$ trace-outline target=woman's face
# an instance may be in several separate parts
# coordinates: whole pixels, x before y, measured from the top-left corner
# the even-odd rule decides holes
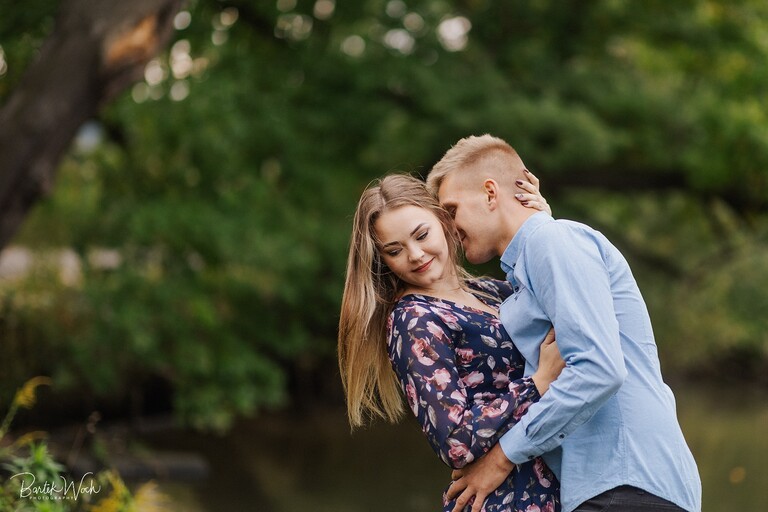
[[[374,225],[376,233],[381,244],[379,250],[383,261],[401,280],[415,288],[428,290],[448,276],[452,275],[453,265],[443,227],[438,218],[430,211],[420,207],[409,205],[386,211],[379,216]]]

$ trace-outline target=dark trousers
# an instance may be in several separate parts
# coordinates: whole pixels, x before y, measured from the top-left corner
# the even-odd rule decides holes
[[[684,510],[673,503],[638,488],[626,485],[607,491],[583,503],[574,510],[574,512],[635,512],[658,511],[670,512],[674,511],[681,512],[685,512]]]

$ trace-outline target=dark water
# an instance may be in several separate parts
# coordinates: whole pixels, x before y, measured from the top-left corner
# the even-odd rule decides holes
[[[297,419],[288,415],[272,415],[241,423],[225,438],[180,432],[170,432],[147,439],[157,449],[181,449],[200,452],[211,463],[211,476],[207,481],[189,484],[162,482],[161,486],[185,512],[253,511],[266,512],[388,512],[431,511],[440,509],[440,495],[449,478],[450,471],[433,454],[415,423],[410,418],[395,426],[380,423],[350,435],[343,409],[314,413]],[[768,396],[765,392],[744,394],[744,387],[727,390],[689,388],[675,389],[680,420],[700,469],[704,490],[704,512],[768,511]]]

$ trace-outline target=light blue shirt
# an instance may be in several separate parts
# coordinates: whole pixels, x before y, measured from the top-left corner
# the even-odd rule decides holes
[[[522,463],[541,454],[561,481],[563,511],[569,512],[590,498],[620,485],[636,486],[693,512],[701,511],[701,485],[696,465],[677,421],[673,392],[663,381],[649,315],[633,275],[624,257],[602,234],[584,224],[556,219],[541,211],[528,218],[502,255],[501,265],[515,291],[501,306],[500,315],[504,326],[526,360],[526,375],[532,374],[538,364],[540,344],[552,324],[566,367],[544,396],[499,440],[504,453],[513,463]]]

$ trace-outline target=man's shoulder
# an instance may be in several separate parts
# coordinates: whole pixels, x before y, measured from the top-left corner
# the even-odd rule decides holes
[[[548,245],[553,244],[558,245],[569,239],[575,241],[581,239],[605,239],[604,235],[594,228],[586,224],[576,221],[565,219],[552,219],[551,221],[540,224],[535,229],[531,231],[528,237],[528,243],[532,243],[535,245]]]
[[[589,258],[598,257],[606,262],[615,258],[611,255],[619,251],[602,233],[588,225],[580,222],[564,219],[553,220],[542,224],[529,234],[521,255],[524,261],[529,265],[546,260],[563,262],[567,265],[576,265],[583,255]]]
[[[584,228],[590,229],[586,225],[573,221],[562,219],[551,219],[546,222],[540,223],[528,233],[525,245],[524,250],[528,250],[560,244],[565,240],[584,231]]]

